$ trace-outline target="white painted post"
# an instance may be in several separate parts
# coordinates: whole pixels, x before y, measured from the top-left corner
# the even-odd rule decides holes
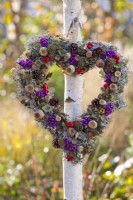
[[[82,106],[83,90],[84,80],[83,75],[71,76],[65,75],[65,95],[64,99],[71,97],[75,102],[68,103],[64,102],[64,112],[68,114],[70,116],[71,120],[77,119],[82,113]],[[82,187],[82,163],[80,164],[74,165],[69,162],[64,158],[63,159],[63,175],[64,195],[64,199],[67,200],[83,200]],[[79,20],[81,24],[81,1],[79,0],[63,0],[64,6],[64,32],[65,36],[69,38],[71,42],[75,42],[83,40],[82,39],[81,30],[79,24]],[[78,17],[78,21],[70,28],[72,21],[75,17]]]

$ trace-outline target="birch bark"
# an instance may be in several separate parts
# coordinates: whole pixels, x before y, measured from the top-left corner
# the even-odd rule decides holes
[[[64,102],[64,112],[68,114],[69,115],[71,120],[77,119],[82,113],[82,103],[83,91],[84,79],[82,75],[73,76],[69,76],[65,75],[65,90],[64,99],[70,97],[76,102],[68,103]],[[63,161],[63,175],[64,195],[64,199],[67,200],[81,200],[83,199],[82,190],[82,162],[81,164],[73,165],[64,158]],[[64,33],[66,37],[68,37],[71,42],[75,42],[83,40],[82,39],[80,24],[82,24],[81,20],[81,1],[79,0],[63,0],[64,10],[63,8],[64,16]]]

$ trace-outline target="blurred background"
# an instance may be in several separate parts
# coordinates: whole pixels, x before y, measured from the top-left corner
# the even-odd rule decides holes
[[[12,69],[15,65],[16,60],[24,50],[24,44],[30,36],[46,32],[53,34],[62,34],[63,30],[63,6],[61,0],[12,0],[8,1],[4,0],[0,0],[0,111],[0,200],[63,200],[62,175],[62,152],[53,148],[51,144],[51,137],[49,133],[41,128],[33,119],[33,114],[19,103],[16,99],[16,87],[12,79]],[[114,114],[112,123],[100,138],[98,138],[95,150],[90,156],[85,157],[83,161],[84,191],[84,200],[133,200],[133,106],[132,68],[133,56],[133,0],[82,0],[83,8],[83,39],[111,42],[119,47],[121,54],[129,59],[129,82],[125,90],[125,97],[128,107]],[[94,70],[90,75],[89,72],[85,75],[85,92],[83,106],[85,110],[88,103],[99,93],[101,81],[98,74],[98,70]],[[55,91],[58,98],[63,102],[64,85],[62,71],[55,66],[52,70],[54,74],[49,86]]]

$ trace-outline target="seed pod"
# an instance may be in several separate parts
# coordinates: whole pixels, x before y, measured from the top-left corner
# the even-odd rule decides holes
[[[115,74],[116,77],[120,77],[121,76],[121,72],[120,71],[116,71]]]
[[[37,110],[34,114],[35,119],[38,119],[36,120],[41,119],[44,117],[44,112],[41,110]]]
[[[88,58],[92,57],[92,52],[91,51],[87,51],[86,54],[87,59]]]
[[[41,47],[39,51],[39,54],[42,56],[47,56],[48,52],[46,47]]]
[[[89,125],[89,127],[93,129],[97,128],[97,122],[95,120],[91,120],[88,125]]]
[[[25,87],[25,91],[29,93],[33,93],[34,91],[34,86],[32,85],[26,85]]]
[[[116,84],[112,83],[112,85],[111,83],[109,87],[110,89],[110,90],[115,92],[116,90],[117,92],[118,86]]]
[[[103,68],[105,66],[105,62],[101,59],[98,59],[96,62],[96,66],[100,68]]]
[[[118,81],[118,77],[114,76],[113,77],[112,75],[111,80],[113,83],[117,83]]]

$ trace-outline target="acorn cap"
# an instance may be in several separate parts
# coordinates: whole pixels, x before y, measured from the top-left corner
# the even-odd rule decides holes
[[[91,56],[92,58],[92,52],[91,51],[87,51],[86,53],[86,57],[90,58]]]
[[[68,131],[67,132],[69,136],[73,137],[75,135],[76,131],[74,128],[68,128]]]
[[[103,68],[105,66],[105,62],[101,59],[98,59],[96,62],[96,66],[100,68]]]
[[[44,112],[42,110],[38,110],[34,113],[34,117],[37,119],[42,119],[44,116]]]
[[[34,91],[34,86],[32,85],[26,85],[25,87],[25,91],[29,93],[33,93]]]
[[[100,99],[99,101],[100,105],[106,105],[106,101],[104,99]]]
[[[93,129],[97,128],[97,122],[95,120],[91,120],[88,125],[89,125],[89,127]]]
[[[121,76],[121,72],[120,71],[116,71],[115,74],[116,77],[120,77]]]
[[[66,69],[67,74],[70,75],[74,73],[75,71],[75,67],[73,65],[69,65]]]
[[[111,83],[109,87],[110,89],[110,90],[115,92],[116,90],[117,92],[118,86],[116,84],[112,83],[112,85]]]
[[[57,122],[61,121],[61,117],[58,115],[56,115],[56,121],[59,121]]]
[[[39,54],[42,56],[47,56],[48,52],[46,47],[41,47],[39,51]]]

